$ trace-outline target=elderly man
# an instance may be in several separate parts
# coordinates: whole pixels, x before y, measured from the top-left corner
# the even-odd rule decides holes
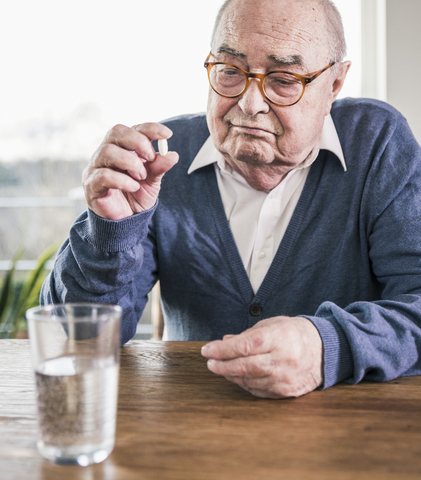
[[[216,22],[210,53],[205,62],[210,84],[207,115],[182,116],[160,124],[144,124],[133,127],[115,126],[107,135],[84,173],[84,186],[89,210],[76,220],[42,292],[42,302],[92,301],[119,304],[123,307],[122,344],[132,337],[151,288],[159,279],[168,340],[213,340],[201,349],[210,370],[242,386],[256,396],[277,398],[299,395],[343,381],[355,383],[364,378],[379,381],[421,373],[419,354],[421,343],[421,152],[403,117],[388,105],[376,101],[347,99],[335,102],[350,64],[343,61],[345,46],[340,16],[329,0],[229,0],[223,5]],[[164,156],[156,154],[151,141],[169,138],[171,152]]]

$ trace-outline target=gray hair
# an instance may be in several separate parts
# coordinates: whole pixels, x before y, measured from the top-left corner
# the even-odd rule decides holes
[[[341,16],[335,4],[330,0],[315,0],[322,8],[325,14],[327,29],[327,38],[330,60],[336,62],[341,62],[344,58],[346,54],[346,44],[343,25]],[[224,13],[228,6],[233,0],[225,0],[217,15],[214,26],[211,43],[213,45],[215,35],[219,24]]]

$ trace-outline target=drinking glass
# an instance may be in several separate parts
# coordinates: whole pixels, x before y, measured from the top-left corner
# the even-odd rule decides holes
[[[32,361],[36,379],[38,415],[38,436],[37,447],[42,456],[55,463],[87,465],[101,462],[106,459],[114,447],[118,388],[121,308],[119,306],[95,304],[62,304],[36,307],[29,309],[26,313],[31,349]]]

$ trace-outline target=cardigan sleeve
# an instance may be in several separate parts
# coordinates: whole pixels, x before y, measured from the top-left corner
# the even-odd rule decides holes
[[[90,210],[83,213],[72,226],[68,238],[59,250],[53,270],[44,283],[40,300],[41,304],[71,302],[95,302],[121,305],[123,311],[121,330],[121,344],[125,343],[132,338],[147,301],[147,296],[158,278],[157,244],[155,238],[154,216],[159,204],[159,199],[153,208],[119,221],[103,219]],[[170,149],[179,152],[183,161],[189,164],[209,135],[205,115],[199,114],[174,118],[164,122],[175,133],[170,140]]]
[[[156,280],[156,267],[152,252],[153,246],[147,232],[150,221],[157,205],[152,209],[119,221],[103,219],[90,210],[82,214],[73,224],[68,238],[59,250],[53,269],[43,284],[40,300],[41,304],[80,302],[90,302],[121,305],[123,312],[121,327],[121,344],[126,342],[135,335],[136,327],[147,301],[147,296]],[[137,275],[142,267],[142,275]]]
[[[364,227],[368,241],[372,274],[382,287],[381,298],[373,302],[357,301],[343,308],[331,302],[323,302],[313,316],[303,315],[313,322],[322,337],[324,348],[324,389],[340,381],[356,383],[362,380],[385,381],[401,376],[421,375],[421,153],[421,149],[413,137],[404,119],[399,117],[393,133],[384,149],[375,156],[366,179],[364,194],[361,203],[361,223]]]

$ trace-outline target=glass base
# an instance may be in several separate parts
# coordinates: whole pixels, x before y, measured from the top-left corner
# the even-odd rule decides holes
[[[45,443],[41,440],[37,442],[38,450],[43,457],[53,463],[63,465],[72,465],[87,466],[93,464],[100,463],[106,459],[114,448],[114,442],[106,444],[104,443],[100,445],[86,445],[68,446],[62,447],[43,444]]]

